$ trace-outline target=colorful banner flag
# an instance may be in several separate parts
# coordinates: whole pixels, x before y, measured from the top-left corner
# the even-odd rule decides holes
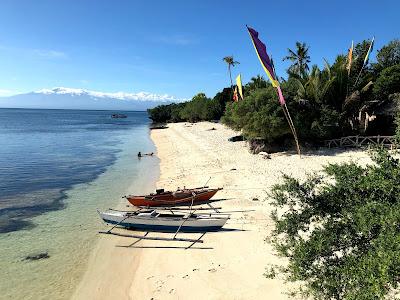
[[[369,59],[369,56],[372,51],[374,42],[374,38],[373,36],[371,43],[364,59],[364,61],[360,71],[358,75],[354,84],[353,89],[357,84],[359,79],[364,68],[367,64]]]
[[[242,100],[244,99],[243,96],[243,92],[241,79],[241,75],[239,74],[236,79],[236,82],[239,94]]]
[[[246,25],[247,28],[249,33],[254,47],[258,57],[265,71],[271,82],[274,87],[278,87],[279,83],[274,72],[272,63],[266,51],[266,47],[264,43],[259,40],[258,36],[258,32],[251,28]]]
[[[236,85],[234,91],[233,96],[233,100],[234,102],[238,102],[239,98],[238,100],[238,93]]]
[[[266,47],[264,43],[258,38],[258,32],[251,28],[246,25],[247,29],[249,33],[254,47],[257,55],[264,70],[272,83],[273,87],[277,88],[278,98],[285,116],[288,122],[290,129],[292,132],[296,143],[297,151],[300,157],[301,157],[300,147],[295,127],[285,102],[285,100],[278,81],[276,75],[273,63],[266,51]]]
[[[352,40],[352,44],[350,50],[349,48],[348,59],[348,64],[346,68],[348,71],[348,75],[350,75],[351,67],[352,63],[352,59],[354,46],[354,42]]]
[[[369,48],[366,55],[364,59],[364,67],[368,62],[369,56],[373,48],[374,41],[374,37],[373,37]]]

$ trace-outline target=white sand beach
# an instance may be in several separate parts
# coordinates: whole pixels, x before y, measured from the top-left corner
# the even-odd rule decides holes
[[[156,187],[170,189],[202,186],[211,177],[208,186],[225,188],[213,198],[225,200],[213,204],[226,211],[235,210],[255,210],[253,211],[233,213],[224,228],[233,230],[209,233],[203,237],[204,243],[187,250],[182,249],[187,243],[155,241],[141,241],[132,247],[117,247],[131,244],[134,240],[112,236],[100,236],[98,243],[91,256],[86,273],[74,294],[73,299],[286,299],[290,286],[278,279],[267,279],[263,274],[268,265],[285,261],[276,256],[272,248],[265,240],[271,231],[273,224],[270,218],[272,209],[268,195],[272,185],[280,182],[283,173],[304,179],[307,173],[318,171],[326,164],[353,160],[363,164],[371,162],[366,153],[361,151],[320,150],[306,153],[300,159],[294,152],[272,154],[270,159],[265,159],[258,155],[253,155],[248,152],[245,142],[228,142],[228,138],[238,134],[220,124],[203,122],[194,124],[185,123],[169,124],[167,129],[151,131],[151,136],[157,148],[157,155],[160,160],[160,177]],[[182,234],[181,237],[198,237],[198,234]],[[125,208],[126,203],[120,205]]]

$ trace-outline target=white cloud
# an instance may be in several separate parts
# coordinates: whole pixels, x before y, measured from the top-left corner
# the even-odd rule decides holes
[[[106,92],[92,91],[84,89],[69,88],[63,87],[57,87],[52,89],[43,89],[35,92],[35,93],[48,94],[69,94],[75,96],[88,95],[93,97],[102,98],[112,98],[116,99],[130,101],[128,100],[147,101],[175,102],[183,101],[187,99],[179,99],[173,96],[166,94],[157,94],[146,92],[131,93],[121,92],[113,92],[115,93]]]
[[[53,58],[57,59],[61,58],[62,59],[67,58],[67,57],[66,53],[60,51],[52,50],[38,49],[34,49],[33,52],[34,54],[44,58]]]

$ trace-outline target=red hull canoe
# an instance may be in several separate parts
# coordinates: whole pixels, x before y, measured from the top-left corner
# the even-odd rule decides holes
[[[203,203],[207,201],[213,197],[219,190],[222,190],[222,188],[211,189],[207,188],[199,188],[197,189],[190,189],[180,190],[173,192],[168,191],[159,193],[142,196],[135,196],[131,195],[126,197],[131,204],[135,206],[144,206],[149,207],[166,206],[190,205],[193,200],[193,204],[198,204]],[[194,192],[195,196],[193,196]]]

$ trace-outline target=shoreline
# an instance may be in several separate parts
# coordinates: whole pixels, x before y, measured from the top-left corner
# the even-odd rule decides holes
[[[308,152],[301,159],[294,155],[286,153],[276,153],[271,155],[271,160],[264,159],[260,156],[250,154],[244,142],[231,143],[226,140],[237,133],[219,124],[203,122],[194,124],[179,123],[169,124],[167,129],[151,131],[150,136],[156,147],[156,154],[160,161],[159,168],[159,177],[155,187],[172,190],[185,186],[189,187],[200,186],[210,177],[209,187],[224,187],[213,199],[225,199],[213,204],[225,211],[240,210],[249,210],[248,212],[234,213],[224,228],[229,230],[207,234],[203,237],[204,242],[189,250],[180,249],[185,246],[178,242],[141,241],[136,247],[122,248],[117,246],[132,243],[125,238],[106,236],[100,237],[88,263],[88,269],[72,299],[107,299],[114,296],[120,299],[185,299],[189,295],[194,299],[257,299],[267,296],[272,299],[288,299],[287,293],[292,286],[277,279],[268,279],[263,276],[266,267],[274,263],[282,264],[284,260],[274,255],[273,249],[265,240],[273,225],[270,215],[272,208],[267,194],[271,186],[279,182],[283,173],[304,179],[307,173],[321,170],[322,166],[331,163],[354,160],[364,164],[369,162],[368,156],[362,151],[344,151],[327,150]],[[182,233],[182,238],[195,236]]]
[[[95,244],[91,250],[89,256],[85,269],[78,283],[72,291],[71,299],[109,299],[115,297],[118,299],[127,299],[128,292],[120,288],[120,286],[129,286],[129,282],[123,280],[133,277],[138,263],[136,259],[136,255],[130,255],[123,248],[119,248],[115,245],[122,245],[126,244],[126,239],[97,234]],[[136,178],[124,191],[124,195],[135,192],[144,194],[155,189],[156,184],[159,179],[159,159],[155,156],[158,161],[156,164],[157,169],[147,173],[143,176],[135,174]],[[125,199],[120,199],[114,208],[124,210],[128,204]],[[124,277],[119,276],[113,272],[116,269],[124,272]],[[154,142],[150,139],[150,131],[148,128],[148,138],[155,148]],[[132,154],[133,159],[137,159],[136,152]],[[103,229],[107,227],[101,222]],[[155,163],[147,163],[151,166]]]

